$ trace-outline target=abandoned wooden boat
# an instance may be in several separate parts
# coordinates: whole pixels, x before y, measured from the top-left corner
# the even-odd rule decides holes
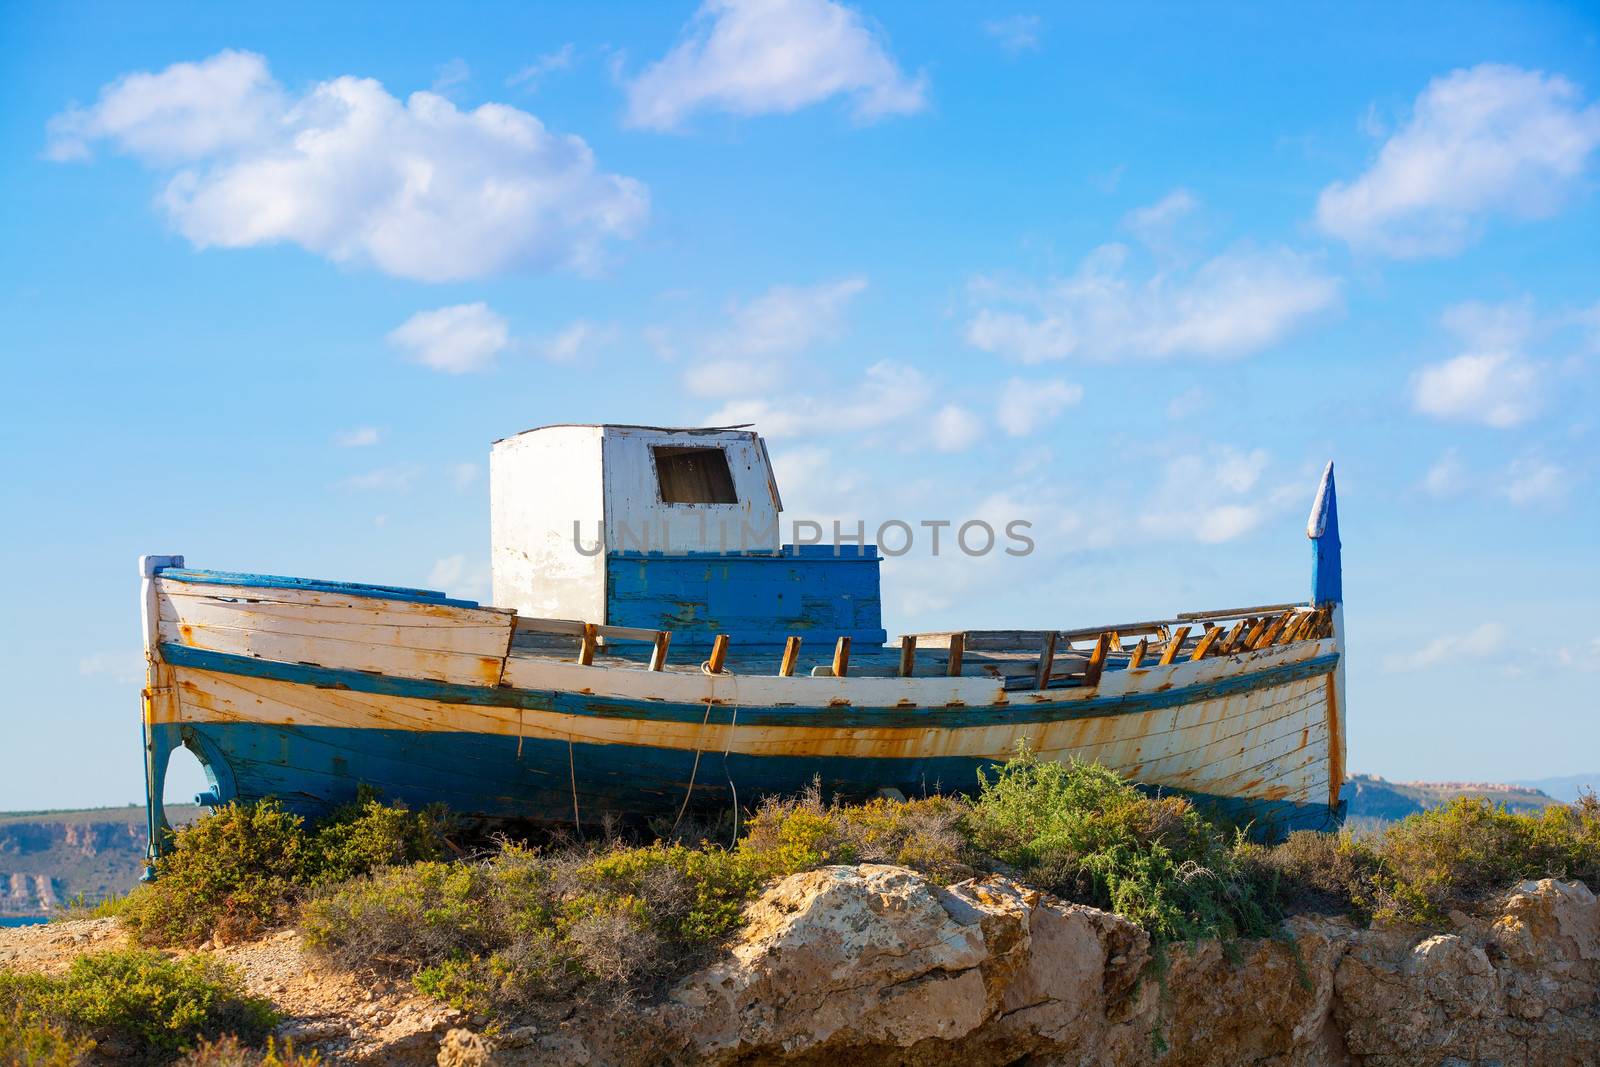
[[[801,790],[816,776],[831,795],[973,789],[979,769],[1027,747],[1044,758],[1093,758],[1152,788],[1185,792],[1249,821],[1264,835],[1338,824],[1345,749],[1340,553],[1332,464],[1324,474],[1307,529],[1315,550],[1310,600],[1068,630],[920,632],[886,645],[878,597],[879,554],[872,545],[780,545],[780,500],[762,439],[748,429],[676,430],[626,426],[553,426],[497,441],[491,459],[493,607],[428,590],[188,568],[180,555],[141,559],[147,682],[143,704],[151,840],[159,842],[166,764],[178,745],[198,756],[211,784],[202,804],[273,796],[309,814],[352,798],[362,783],[409,804],[443,803],[465,816],[591,823],[607,815],[669,815]],[[740,530],[737,547],[707,550],[708,523]]]

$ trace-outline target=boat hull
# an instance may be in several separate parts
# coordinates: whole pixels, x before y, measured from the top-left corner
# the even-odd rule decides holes
[[[860,689],[863,683],[900,683],[898,679],[741,679],[743,686],[698,675],[667,676],[699,702],[633,698],[615,690],[636,686],[648,673],[546,663],[531,673],[567,683],[574,671],[589,673],[591,685],[535,688],[397,677],[369,671],[267,660],[167,642],[158,651],[170,684],[146,712],[157,786],[170,750],[185,744],[203,761],[219,799],[278,797],[293,809],[312,815],[351,798],[363,783],[411,804],[443,803],[465,816],[591,823],[607,816],[657,816],[751,804],[762,795],[795,793],[817,778],[828,794],[856,798],[889,787],[908,795],[976,789],[979,771],[1026,748],[1047,759],[1095,759],[1150,788],[1184,792],[1252,824],[1260,837],[1336,824],[1341,814],[1330,780],[1330,700],[1338,652],[1327,640],[1201,663],[1176,664],[1109,678],[1098,692],[1011,693],[982,704],[752,703],[775,681]]]

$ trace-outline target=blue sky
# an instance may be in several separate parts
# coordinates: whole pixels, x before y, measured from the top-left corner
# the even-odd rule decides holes
[[[1304,520],[1322,463],[1338,461],[1345,546],[1352,768],[1400,778],[1515,779],[1594,770],[1600,745],[1596,413],[1600,387],[1600,14],[1586,4],[977,6],[726,2],[682,5],[7,5],[0,18],[6,89],[0,108],[0,320],[5,323],[4,552],[12,564],[0,632],[8,690],[0,808],[122,803],[139,797],[137,555],[182,552],[192,565],[487,590],[487,450],[490,440],[540,423],[754,421],[769,437],[790,518],[1030,520],[1039,549],[1027,559],[911,555],[884,564],[887,628],[1074,626],[1305,595],[1310,579]]]

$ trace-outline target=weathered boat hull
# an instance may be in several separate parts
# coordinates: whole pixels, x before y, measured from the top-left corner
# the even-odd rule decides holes
[[[1095,688],[1017,692],[980,677],[842,678],[661,673],[483,653],[510,645],[497,613],[461,602],[410,601],[318,583],[250,585],[250,577],[176,571],[151,577],[157,628],[146,714],[152,797],[160,797],[168,755],[184,744],[205,764],[217,800],[276,797],[310,814],[351,798],[362,783],[414,804],[441,802],[468,816],[590,822],[609,814],[644,816],[752,802],[764,794],[797,792],[817,777],[829,793],[856,797],[889,786],[908,795],[975,788],[978,770],[1026,748],[1046,758],[1094,759],[1150,787],[1186,792],[1250,821],[1265,835],[1337,823],[1341,739],[1334,680],[1340,657],[1336,638],[1304,641],[1228,656],[1108,672]]]

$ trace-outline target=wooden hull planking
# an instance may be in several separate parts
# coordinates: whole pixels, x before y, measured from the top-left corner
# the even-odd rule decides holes
[[[147,633],[152,678],[145,711],[152,804],[160,797],[167,755],[182,743],[202,758],[219,800],[275,795],[310,813],[350,798],[362,782],[409,803],[445,802],[467,815],[589,821],[607,813],[672,814],[685,803],[702,809],[801,789],[818,775],[830,791],[859,796],[890,786],[911,796],[930,789],[973,790],[979,769],[1008,758],[1024,745],[1046,759],[1094,759],[1151,788],[1181,790],[1256,820],[1266,833],[1337,823],[1343,733],[1336,696],[1341,634],[1211,658],[1106,671],[1093,688],[1015,691],[988,677],[793,677],[654,671],[510,654],[516,615],[428,594],[414,598],[336,583],[261,584],[249,578],[169,571],[149,575]]]

